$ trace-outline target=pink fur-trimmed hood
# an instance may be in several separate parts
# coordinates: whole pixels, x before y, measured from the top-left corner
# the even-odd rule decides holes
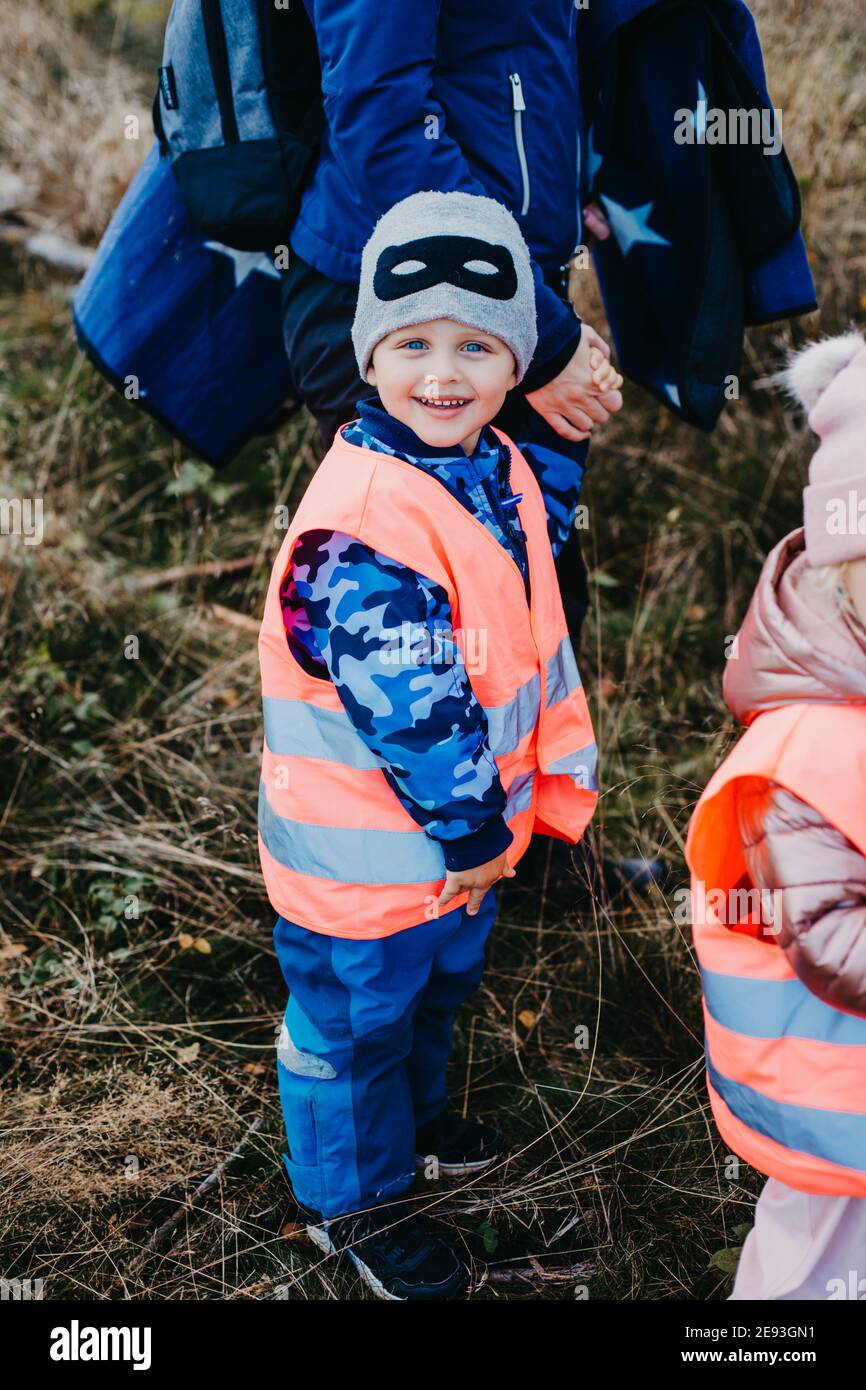
[[[723,687],[725,700],[734,715],[744,722],[751,713],[799,702],[866,703],[866,632],[840,611],[832,589],[818,590],[808,569],[802,528],[783,538],[767,557],[743,623],[725,667]]]

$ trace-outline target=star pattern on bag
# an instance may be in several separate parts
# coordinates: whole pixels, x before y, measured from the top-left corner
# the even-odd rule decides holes
[[[280,273],[267,254],[259,251],[249,252],[236,249],[215,241],[208,241],[203,244],[207,249],[227,256],[233,262],[235,289],[239,287],[249,275],[256,271],[279,280]]]
[[[599,195],[615,238],[623,256],[627,256],[635,244],[655,244],[669,246],[671,242],[650,228],[647,223],[653,207],[652,200],[629,209],[606,194]]]

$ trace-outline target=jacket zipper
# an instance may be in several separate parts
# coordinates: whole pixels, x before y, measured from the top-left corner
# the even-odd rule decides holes
[[[494,516],[512,548],[512,557],[521,573],[528,604],[530,600],[528,554],[525,545],[525,534],[506,512],[499,493],[498,480],[499,470],[498,465],[496,482],[491,484],[490,489],[484,488]],[[507,492],[511,491],[510,483],[511,471],[511,452],[507,446],[501,446],[505,448],[506,470],[505,483]]]
[[[532,603],[531,571],[526,534],[519,525],[519,514],[514,507],[522,541],[517,541],[506,518],[506,525],[509,534],[516,544],[521,546],[526,565],[526,574],[523,573],[513,554],[506,553],[523,581],[527,605],[529,623],[532,640],[538,654],[541,685],[541,699],[535,737],[536,749],[543,734],[547,687],[546,672],[533,620]],[[506,485],[511,491],[512,452],[511,448],[499,441],[506,454]],[[533,817],[539,794],[539,779],[533,775],[531,809]],[[490,540],[499,547],[499,544],[488,529],[478,517],[473,517]],[[505,516],[500,503],[500,515]],[[537,771],[541,772],[541,766],[539,762]]]
[[[210,66],[220,113],[220,120],[223,138],[226,144],[239,143],[239,133],[232,91],[229,58],[220,0],[202,0],[202,18]]]
[[[523,138],[522,117],[526,107],[520,76],[517,72],[509,74],[512,94],[512,105],[515,139],[523,187],[523,200],[521,210],[521,215],[525,215],[529,211],[530,201],[530,189],[529,174]]]

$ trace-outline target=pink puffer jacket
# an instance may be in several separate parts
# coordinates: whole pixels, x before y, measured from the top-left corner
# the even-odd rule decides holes
[[[748,871],[756,888],[780,891],[779,940],[795,972],[812,992],[834,1006],[866,1013],[866,860],[844,835],[800,799],[772,782],[741,793],[738,802],[738,821]],[[803,551],[803,531],[798,529],[783,539],[768,556],[724,676],[724,695],[733,714],[741,719],[751,713],[790,704],[819,701],[831,704],[866,703],[866,628],[839,609],[832,591],[818,591],[810,581]]]

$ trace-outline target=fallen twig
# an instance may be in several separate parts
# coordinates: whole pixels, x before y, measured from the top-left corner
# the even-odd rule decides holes
[[[126,588],[134,592],[143,592],[171,584],[181,582],[189,578],[219,576],[252,568],[259,558],[255,555],[249,555],[230,559],[223,559],[186,565],[179,565],[161,569],[141,572],[123,576],[122,581]]]
[[[38,191],[34,185],[28,185],[22,177],[9,168],[0,165],[0,214],[16,213],[20,210],[30,206],[36,198]]]
[[[537,1288],[552,1283],[569,1283],[586,1280],[596,1273],[596,1268],[594,1264],[584,1262],[565,1267],[545,1268],[535,1258],[530,1258],[529,1265],[487,1270],[487,1281],[503,1284],[528,1284]]]
[[[86,271],[94,260],[95,251],[49,230],[35,231],[31,228],[16,221],[3,220],[0,224],[0,236],[6,243],[20,245],[29,255],[62,269],[80,272]]]
[[[187,1201],[179,1205],[169,1218],[158,1227],[144,1248],[129,1265],[126,1277],[131,1277],[137,1273],[152,1254],[156,1253],[167,1237],[189,1212],[193,1210],[216,1185],[227,1168],[239,1155],[250,1139],[261,1127],[262,1117],[255,1118],[234,1148],[198,1186]],[[113,1291],[113,1287],[102,1296],[110,1300]]]
[[[217,621],[241,631],[256,635],[259,631],[262,624],[259,620],[219,604],[212,604],[207,607]]]

